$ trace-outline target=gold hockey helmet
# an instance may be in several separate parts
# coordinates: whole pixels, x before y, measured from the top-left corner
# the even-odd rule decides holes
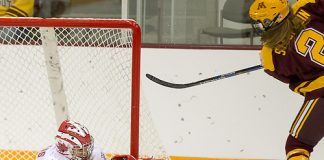
[[[249,15],[251,19],[253,28],[255,28],[257,32],[262,33],[266,31],[276,24],[278,24],[281,22],[288,16],[289,12],[288,0],[255,0],[250,7],[249,14]]]

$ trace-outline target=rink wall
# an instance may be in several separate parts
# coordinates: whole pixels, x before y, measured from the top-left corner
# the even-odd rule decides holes
[[[284,145],[291,125],[303,101],[303,97],[290,91],[288,86],[267,75],[261,70],[185,89],[172,89],[154,83],[146,78],[144,74],[149,73],[164,80],[176,83],[187,83],[259,64],[258,50],[225,50],[191,49],[162,49],[142,48],[141,84],[142,93],[146,98],[153,115],[155,124],[168,153],[173,156],[199,157],[253,159],[285,159]],[[312,160],[318,160],[324,156],[324,145],[322,142],[315,150],[312,156]]]

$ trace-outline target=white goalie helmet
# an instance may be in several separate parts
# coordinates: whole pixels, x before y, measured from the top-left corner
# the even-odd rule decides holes
[[[79,123],[68,120],[64,120],[61,124],[55,137],[56,143],[56,147],[57,151],[66,157],[71,160],[88,160],[91,155],[93,148],[94,141],[87,128]]]

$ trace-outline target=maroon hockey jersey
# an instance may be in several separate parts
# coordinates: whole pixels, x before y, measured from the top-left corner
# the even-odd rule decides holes
[[[309,20],[307,27],[294,37],[289,47],[285,51],[281,51],[263,46],[261,53],[261,57],[265,72],[281,81],[289,84],[290,89],[306,97],[306,99],[312,99],[318,97],[324,97],[324,0],[300,0],[292,6],[295,15],[305,20]]]

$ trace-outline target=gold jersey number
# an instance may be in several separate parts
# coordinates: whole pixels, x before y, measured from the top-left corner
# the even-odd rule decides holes
[[[309,54],[310,59],[317,64],[318,64],[324,67],[324,34],[312,28],[307,28],[300,33],[295,43],[296,52],[305,57]]]

